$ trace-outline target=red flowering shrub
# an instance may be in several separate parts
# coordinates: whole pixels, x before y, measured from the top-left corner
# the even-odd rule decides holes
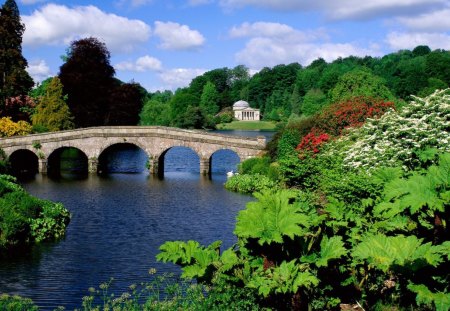
[[[356,97],[340,103],[331,105],[323,110],[321,114],[318,117],[317,127],[322,131],[333,136],[337,136],[341,135],[344,129],[352,127],[358,127],[362,126],[367,118],[376,118],[381,116],[390,108],[394,108],[394,102],[385,102],[384,100],[364,97]]]
[[[315,130],[313,129],[312,131],[303,137],[299,145],[297,146],[296,150],[301,151],[309,151],[314,153],[318,153],[320,151],[320,147],[328,141],[330,140],[330,136],[326,133],[319,133]]]
[[[3,108],[0,104],[0,116],[7,117],[11,117],[12,120],[16,122],[21,120],[29,122],[30,120],[30,116],[32,113],[35,106],[34,99],[27,95],[19,95],[21,96],[11,97],[6,99]]]
[[[390,108],[394,108],[394,102],[386,102],[380,99],[369,98],[365,97],[356,97],[340,103],[331,105],[318,114],[315,119],[315,125],[308,134],[305,135],[296,149],[300,151],[312,151],[314,154],[320,152],[320,147],[327,142],[333,137],[337,137],[341,135],[346,128],[362,126],[367,118],[376,118],[381,116]]]

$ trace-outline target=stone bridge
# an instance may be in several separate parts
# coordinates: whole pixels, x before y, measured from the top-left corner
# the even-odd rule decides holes
[[[95,127],[64,131],[13,137],[0,139],[0,147],[10,159],[20,152],[33,153],[33,157],[38,160],[38,172],[47,174],[48,160],[56,151],[69,147],[78,149],[85,155],[88,161],[88,171],[97,174],[100,155],[109,147],[118,144],[132,144],[142,149],[148,155],[150,166],[150,174],[163,174],[164,166],[164,155],[171,147],[180,146],[191,148],[200,158],[200,173],[206,175],[210,173],[212,155],[216,152],[223,149],[231,150],[237,154],[241,161],[256,156],[262,152],[266,144],[265,138],[261,136],[254,138],[224,135],[196,130],[188,130],[165,127],[143,126],[116,126],[112,127]]]

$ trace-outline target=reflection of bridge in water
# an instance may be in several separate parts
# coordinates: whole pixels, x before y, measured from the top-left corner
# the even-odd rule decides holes
[[[102,153],[117,145],[133,145],[140,148],[148,155],[151,173],[162,176],[164,171],[164,157],[168,150],[173,147],[180,146],[192,149],[198,156],[200,160],[200,173],[204,175],[211,174],[211,160],[214,153],[221,150],[230,150],[236,153],[241,161],[256,156],[261,153],[266,143],[265,137],[258,137],[254,138],[224,135],[195,130],[187,130],[165,127],[131,126],[119,126],[115,127],[97,127],[24,136],[20,136],[0,139],[0,146],[9,158],[12,165],[20,170],[22,165],[24,170],[34,167],[41,173],[47,173],[47,169],[53,159],[59,157],[63,149],[74,148],[79,150],[89,172],[97,173],[99,169],[99,159],[105,158]]]

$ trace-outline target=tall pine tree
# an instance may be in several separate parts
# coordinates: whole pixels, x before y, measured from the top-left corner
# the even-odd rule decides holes
[[[0,110],[5,104],[6,98],[22,95],[26,95],[30,90],[34,84],[32,79],[26,70],[27,62],[23,56],[21,47],[23,34],[26,27],[21,22],[18,6],[14,0],[6,0],[0,10]]]

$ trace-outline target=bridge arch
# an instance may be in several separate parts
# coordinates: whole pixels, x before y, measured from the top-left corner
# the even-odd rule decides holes
[[[209,174],[213,173],[217,173],[224,174],[230,171],[236,172],[237,166],[241,161],[241,157],[237,151],[230,148],[223,148],[215,151],[210,155],[209,160]]]
[[[162,152],[156,155],[152,158],[151,168],[151,172],[159,176],[159,177],[163,177],[166,165],[166,156],[169,151],[174,149],[175,148],[182,148],[193,154],[197,159],[193,161],[197,161],[196,165],[200,165],[201,166],[201,156],[198,152],[198,151],[191,147],[185,144],[177,144],[169,147],[166,147]],[[201,167],[200,168],[201,171]]]
[[[34,176],[39,170],[39,159],[38,155],[34,152],[28,149],[18,149],[14,151],[9,155],[9,160],[11,167],[12,172],[14,176]]]
[[[110,170],[120,170],[117,172],[127,173],[131,173],[142,172],[145,168],[146,163],[150,157],[148,153],[142,145],[134,142],[122,141],[123,142],[108,143],[101,151],[98,157],[98,162],[97,173],[107,173],[112,171]],[[127,157],[133,157],[132,161],[131,161],[134,165],[127,164],[120,161],[120,154],[128,153]],[[144,153],[142,154],[134,152],[138,149]],[[140,157],[144,156],[146,158],[140,161]],[[140,168],[140,163],[142,165]]]
[[[51,175],[60,176],[64,173],[79,175],[84,175],[88,173],[89,165],[88,155],[81,149],[76,147],[70,146],[64,146],[55,149],[50,153],[47,159],[47,172]]]

